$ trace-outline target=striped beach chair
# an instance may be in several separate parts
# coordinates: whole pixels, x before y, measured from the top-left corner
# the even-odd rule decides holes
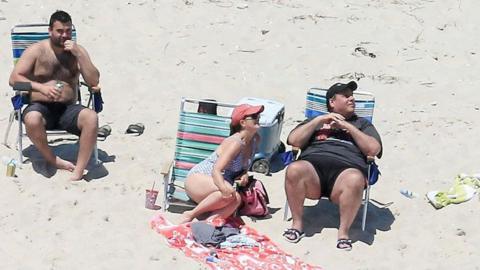
[[[306,98],[306,105],[305,116],[310,119],[320,115],[327,114],[329,113],[326,105],[326,94],[328,89],[316,88],[311,88],[308,92]],[[355,105],[355,113],[359,116],[365,118],[372,123],[375,103],[375,98],[372,93],[360,91],[354,91]],[[363,206],[362,219],[362,230],[365,230],[367,210],[368,208],[368,203],[370,199],[370,187],[377,182],[379,174],[378,168],[373,159],[368,158],[369,165],[368,174],[368,186],[364,192],[362,202]],[[284,220],[287,220],[289,215],[288,201],[285,204]]]
[[[326,93],[328,89],[315,88],[311,88],[307,94],[306,101],[306,105],[305,116],[308,118],[313,118],[319,115],[327,114],[328,112],[326,104]],[[373,112],[375,103],[375,99],[372,93],[359,91],[354,91],[355,105],[355,113],[359,116],[365,118],[371,122],[372,122],[373,118]]]
[[[230,135],[230,114],[235,105],[201,100],[182,98],[180,112],[176,141],[174,157],[173,161],[166,164],[162,170],[164,188],[163,203],[163,210],[166,211],[171,205],[175,205],[185,207],[194,207],[196,204],[186,195],[184,187],[184,182],[189,170],[198,163],[202,161],[210,155],[218,146],[222,141]],[[215,103],[218,107],[219,115],[208,114],[196,112],[196,106],[201,102]]]
[[[23,53],[30,45],[49,38],[48,28],[49,24],[22,24],[14,26],[11,30],[11,35],[13,58],[14,65],[16,64]],[[5,132],[3,144],[7,146],[8,136],[9,132],[14,121],[16,118],[18,121],[18,131],[17,142],[19,165],[23,164],[23,151],[22,138],[27,135],[23,132],[22,117],[22,106],[29,103],[29,98],[28,94],[23,93],[17,90],[12,98],[13,110],[10,115],[9,119],[9,123]],[[61,135],[68,134],[66,131],[56,130],[47,131],[47,136],[54,135]],[[91,90],[87,107],[95,108],[95,100],[93,97]],[[74,26],[72,32],[72,40],[77,41],[77,33]],[[94,150],[95,161],[98,163],[98,152],[96,144]],[[80,90],[80,85],[78,85],[78,101],[81,105],[82,101]],[[82,85],[87,86],[87,85],[82,83]]]

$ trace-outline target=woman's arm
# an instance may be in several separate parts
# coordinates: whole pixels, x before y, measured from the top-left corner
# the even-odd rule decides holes
[[[236,140],[234,140],[229,137],[223,141],[217,149],[218,158],[214,166],[212,174],[213,179],[215,184],[219,189],[222,193],[224,197],[228,197],[234,195],[235,190],[232,186],[226,183],[222,173],[225,169],[228,164],[240,153],[241,149],[241,144]]]

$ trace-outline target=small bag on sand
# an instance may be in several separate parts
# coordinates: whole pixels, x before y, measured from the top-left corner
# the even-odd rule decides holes
[[[241,215],[263,217],[269,215],[269,210],[267,206],[269,203],[269,198],[266,190],[263,184],[260,180],[255,179],[250,175],[248,184],[244,187],[239,187],[239,193],[242,199],[242,204],[239,209],[239,214]]]

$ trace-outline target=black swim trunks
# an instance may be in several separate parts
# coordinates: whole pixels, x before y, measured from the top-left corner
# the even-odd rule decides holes
[[[81,110],[85,109],[87,107],[77,104],[72,104],[68,105],[61,103],[55,103],[33,102],[32,104],[28,105],[23,112],[24,118],[26,114],[32,111],[36,111],[41,113],[43,117],[46,121],[46,129],[51,130],[56,129],[65,130],[70,133],[77,135],[80,135],[81,132],[78,128],[77,121],[78,123],[78,116]]]
[[[307,161],[313,165],[315,169],[320,180],[321,196],[330,198],[330,196],[337,178],[340,173],[347,169],[351,168],[355,168],[352,164],[348,164],[341,161],[328,156],[323,156],[319,155],[315,156],[311,155],[305,157],[301,159]],[[367,176],[367,172],[359,168],[356,168],[360,170],[365,177]]]

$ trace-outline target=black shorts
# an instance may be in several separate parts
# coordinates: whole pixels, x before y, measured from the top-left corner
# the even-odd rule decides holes
[[[49,130],[60,129],[76,135],[80,135],[81,131],[79,129],[77,124],[78,120],[78,116],[81,111],[87,107],[77,104],[72,104],[68,105],[61,103],[55,103],[33,102],[24,109],[23,113],[23,117],[32,111],[36,111],[41,113],[46,122],[46,129]]]
[[[330,198],[331,193],[333,189],[335,183],[340,173],[349,168],[354,168],[360,170],[366,178],[367,172],[360,168],[351,165],[331,157],[321,156],[308,156],[301,159],[307,161],[312,164],[316,171],[320,181],[321,196]]]

